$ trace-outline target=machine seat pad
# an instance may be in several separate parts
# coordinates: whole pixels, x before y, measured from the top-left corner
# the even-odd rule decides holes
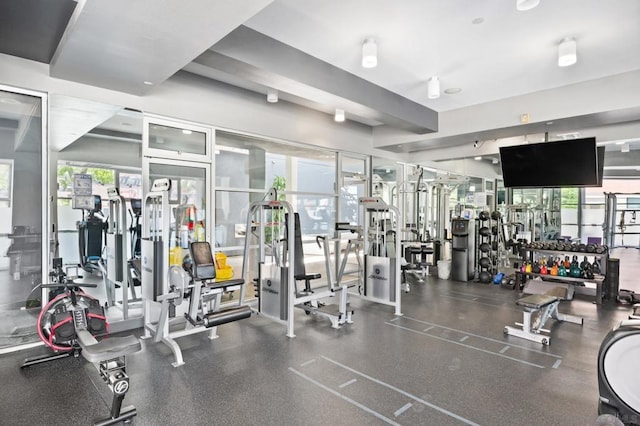
[[[421,253],[426,254],[432,254],[434,253],[434,249],[430,247],[422,247],[421,252]]]
[[[299,281],[306,280],[312,280],[321,278],[321,274],[317,273],[313,274],[304,274],[296,275],[295,274],[294,279]]]
[[[138,275],[141,275],[141,259],[136,259],[138,258],[129,260],[129,264],[135,271]]]
[[[207,281],[206,286],[211,289],[225,288],[242,285],[244,284],[244,279],[240,278],[236,279],[231,279],[222,281],[214,282],[208,282]]]
[[[516,304],[525,308],[532,309],[540,309],[559,300],[557,296],[553,296],[541,294],[534,294],[522,298],[516,301]]]
[[[132,335],[124,337],[113,337],[104,339],[98,342],[92,334],[85,330],[80,330],[77,334],[84,358],[93,363],[104,361],[133,353],[141,350],[141,344],[138,338]]]
[[[409,249],[412,254],[420,254],[422,251],[423,250],[419,247],[410,247]]]

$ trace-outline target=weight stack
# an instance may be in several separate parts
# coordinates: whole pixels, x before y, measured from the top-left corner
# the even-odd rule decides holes
[[[607,291],[606,295],[608,300],[612,300],[615,301],[618,295],[619,289],[619,280],[620,260],[616,258],[609,258],[607,262],[606,277],[607,287]]]

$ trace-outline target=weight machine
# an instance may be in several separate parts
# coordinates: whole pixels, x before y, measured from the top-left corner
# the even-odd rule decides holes
[[[259,314],[276,321],[286,323],[286,336],[291,338],[295,337],[294,327],[295,323],[295,308],[302,309],[306,313],[324,317],[330,320],[333,327],[338,328],[351,322],[352,311],[348,308],[348,295],[345,285],[335,283],[327,265],[328,283],[326,290],[311,287],[311,281],[321,278],[321,274],[307,274],[304,265],[300,226],[296,215],[288,202],[277,200],[277,191],[271,188],[264,200],[251,203],[247,214],[245,248],[245,261],[243,262],[242,277],[247,281],[249,271],[247,259],[252,246],[252,240],[257,239],[257,259],[258,275],[256,282],[258,302],[254,310]],[[339,296],[339,304],[325,304],[325,299]],[[297,281],[305,281],[304,289],[298,290]]]
[[[354,296],[371,301],[395,307],[395,315],[402,315],[401,308],[401,249],[397,239],[400,235],[400,217],[398,209],[385,203],[380,197],[362,197],[358,199],[360,210],[359,216],[364,218],[363,232],[364,272],[364,286],[358,286],[357,293],[351,292]]]
[[[625,245],[624,241],[625,235],[631,236],[636,239],[640,234],[640,229],[633,228],[640,226],[640,221],[637,221],[637,213],[640,212],[640,208],[635,209],[625,208],[619,208],[618,196],[636,196],[640,198],[640,193],[605,193],[605,220],[603,226],[604,243],[610,248],[618,247],[633,248],[640,248],[640,241],[637,246]],[[620,235],[620,244],[618,245],[616,239],[616,235]]]
[[[106,246],[106,267],[101,265],[107,297],[106,307],[119,307],[122,311],[122,321],[129,323],[124,329],[130,329],[142,326],[142,317],[130,318],[131,302],[136,301],[136,295],[132,280],[129,279],[129,263],[127,259],[127,251],[128,245],[126,224],[127,212],[125,199],[120,195],[118,189],[114,187],[107,189],[110,215],[107,221]],[[122,288],[122,300],[116,300],[116,287]],[[131,297],[128,295],[131,290]]]
[[[217,338],[217,326],[249,317],[251,313],[250,308],[244,304],[244,279],[231,279],[216,283],[215,261],[208,242],[189,242],[189,256],[182,265],[168,266],[169,258],[169,244],[171,229],[171,213],[169,203],[169,192],[171,184],[170,179],[159,179],[154,181],[151,190],[144,199],[144,203],[141,248],[142,254],[142,290],[144,302],[144,338],[153,338],[155,343],[162,342],[172,350],[175,360],[172,364],[175,368],[184,364],[182,351],[176,340],[181,337],[204,332],[208,332],[210,340]],[[235,306],[221,306],[222,292],[240,290],[240,298]],[[176,310],[188,298],[188,309],[182,316],[178,316]]]

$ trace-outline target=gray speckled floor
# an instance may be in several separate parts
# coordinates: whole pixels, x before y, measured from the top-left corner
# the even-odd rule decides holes
[[[426,283],[413,285],[411,293],[403,295],[403,317],[394,317],[392,308],[352,299],[355,323],[340,330],[331,329],[329,321],[297,313],[296,339],[287,339],[284,326],[258,316],[219,327],[219,338],[210,342],[204,333],[179,339],[186,364],[178,369],[171,366],[174,357],[166,346],[144,340],[143,351],[128,357],[131,389],[124,404],[134,404],[139,412],[133,423],[140,425],[284,425],[359,425],[382,424],[423,425],[475,424],[490,425],[591,425],[597,416],[596,358],[601,339],[616,322],[626,317],[630,308],[613,304],[595,306],[588,297],[578,296],[573,301],[561,304],[560,311],[584,316],[584,325],[550,322],[552,345],[548,347],[503,334],[503,327],[523,318],[515,302],[518,292],[486,284],[453,282],[429,277]],[[0,411],[3,424],[20,425],[58,424],[81,425],[108,414],[109,395],[91,365],[79,360],[70,359],[19,370],[21,359],[43,352],[43,347],[0,357]]]

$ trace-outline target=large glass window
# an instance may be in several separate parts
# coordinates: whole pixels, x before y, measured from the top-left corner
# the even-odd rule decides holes
[[[6,208],[10,207],[12,195],[13,167],[13,160],[0,160],[0,208]]]
[[[225,132],[219,130],[216,134],[215,156],[216,208],[216,244],[223,246],[237,246],[241,239],[237,231],[246,221],[247,208],[252,201],[261,200],[270,188],[275,187],[280,194],[284,194],[287,200],[299,214],[303,234],[325,233],[333,228],[336,208],[335,179],[335,153],[275,142],[270,140]]]
[[[0,128],[0,310],[8,321],[0,328],[0,348],[38,341],[38,337],[35,331],[35,320],[41,307],[42,291],[37,285],[43,278],[43,262],[47,257],[43,251],[43,241],[48,235],[43,229],[47,209],[43,205],[43,170],[43,141],[47,110],[44,95],[23,91],[15,91],[2,87],[0,91],[0,120],[3,124]]]
[[[336,154],[332,152],[222,131],[217,131],[215,141],[215,243],[219,250],[227,253],[229,265],[240,270],[244,254],[242,250],[245,238],[247,216],[250,203],[263,200],[269,188],[276,188],[279,199],[288,201],[299,215],[307,272],[324,272],[324,259],[315,242],[315,236],[328,234],[333,231],[337,207],[336,180]]]

